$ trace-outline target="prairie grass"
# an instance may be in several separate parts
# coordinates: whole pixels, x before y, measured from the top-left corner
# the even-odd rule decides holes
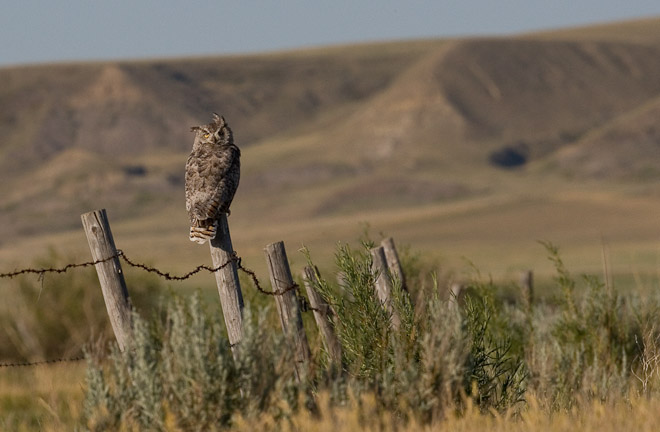
[[[537,431],[560,432],[617,432],[626,430],[644,432],[657,431],[657,419],[660,414],[660,401],[656,399],[634,398],[625,401],[607,402],[593,401],[580,404],[579,408],[550,414],[531,397],[524,411],[514,413],[483,412],[473,404],[469,404],[459,413],[452,413],[441,419],[428,424],[423,424],[413,421],[405,425],[389,412],[379,411],[373,398],[365,398],[359,402],[355,402],[345,407],[335,407],[321,410],[321,419],[306,412],[301,412],[289,419],[287,424],[279,424],[271,418],[261,417],[250,421],[239,417],[233,429],[239,431],[272,430],[277,424],[282,431],[306,431],[331,432],[347,430],[374,431],[394,431],[425,432],[429,431],[474,432],[480,431],[503,432],[522,432]],[[324,406],[328,396],[323,396],[321,405]]]

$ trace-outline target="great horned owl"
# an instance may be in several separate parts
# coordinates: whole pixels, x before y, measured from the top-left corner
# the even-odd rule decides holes
[[[217,219],[221,213],[230,213],[229,208],[239,184],[240,172],[240,150],[233,142],[233,135],[224,118],[214,113],[212,122],[204,126],[195,126],[190,129],[196,133],[191,153],[187,160],[185,178],[186,207],[191,221],[190,240],[202,244],[216,236],[218,223]]]

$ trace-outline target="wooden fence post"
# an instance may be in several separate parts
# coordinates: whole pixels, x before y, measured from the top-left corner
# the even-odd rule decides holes
[[[95,265],[107,310],[114,333],[120,349],[123,352],[129,343],[132,324],[131,310],[128,292],[107,216],[106,210],[102,209],[81,215],[82,224],[85,231],[92,256],[94,261],[103,260],[113,256],[115,258],[95,264]]]
[[[310,266],[305,266],[302,273],[304,283],[308,296],[309,302],[313,312],[314,317],[324,341],[324,343],[330,357],[332,364],[340,366],[342,359],[342,352],[341,345],[335,333],[333,324],[330,320],[330,315],[332,315],[332,311],[326,302],[317,291],[314,286],[315,281],[317,281],[317,274],[318,270]]]
[[[210,251],[214,268],[225,266],[215,272],[215,276],[231,349],[235,352],[236,347],[240,342],[242,338],[242,313],[244,305],[243,298],[238,276],[238,267],[232,244],[226,215],[222,213],[218,219],[218,230],[215,238],[210,241]]]
[[[383,247],[388,269],[389,269],[391,275],[399,280],[404,291],[407,291],[407,288],[405,278],[396,248],[392,237],[389,237],[381,241],[381,246]]]
[[[392,325],[396,330],[400,325],[400,318],[397,311],[392,305],[392,286],[390,277],[388,273],[388,269],[384,251],[382,246],[371,249],[370,251],[372,258],[372,272],[376,275],[375,286],[375,290],[378,298],[388,312],[390,312],[392,316]]]
[[[522,291],[522,295],[527,307],[531,308],[533,301],[533,273],[531,270],[527,270],[520,273],[520,284]]]
[[[297,379],[301,381],[305,377],[310,358],[310,351],[302,320],[301,313],[296,295],[295,289],[291,289],[294,285],[285,250],[284,243],[280,241],[268,245],[264,249],[269,270],[271,283],[275,298],[283,332],[294,352],[295,368]]]

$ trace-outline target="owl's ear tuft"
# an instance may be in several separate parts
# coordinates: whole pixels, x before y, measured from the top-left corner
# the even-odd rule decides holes
[[[225,118],[221,116],[214,112],[213,115],[213,124],[217,129],[221,129],[223,127],[227,125]]]

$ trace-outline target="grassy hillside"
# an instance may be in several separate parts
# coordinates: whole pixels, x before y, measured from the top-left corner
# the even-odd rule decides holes
[[[107,207],[119,247],[150,262],[182,270],[209,260],[207,249],[188,242],[183,197],[183,166],[192,141],[189,126],[207,122],[212,110],[226,116],[243,151],[242,179],[230,220],[235,248],[251,266],[263,271],[263,245],[284,239],[293,252],[304,243],[329,262],[336,241],[353,241],[369,222],[374,233],[384,231],[401,242],[432,253],[449,263],[460,264],[464,255],[498,277],[529,266],[550,273],[537,239],[549,239],[563,246],[574,268],[589,269],[600,266],[601,246],[606,243],[625,272],[633,254],[641,256],[641,271],[651,271],[656,266],[660,182],[657,117],[660,85],[660,19],[640,21],[505,38],[418,41],[347,46],[249,56],[32,66],[0,69],[0,177],[0,263],[5,267],[28,265],[37,251],[49,245],[88,256],[78,215],[97,208]]]

